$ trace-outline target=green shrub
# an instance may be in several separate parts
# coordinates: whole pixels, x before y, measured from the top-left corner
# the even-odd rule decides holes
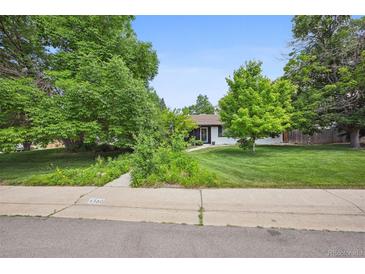
[[[96,163],[86,168],[82,168],[62,169],[57,168],[54,172],[46,174],[36,175],[27,178],[24,183],[28,185],[92,185],[101,186],[125,173],[129,171],[130,163],[128,159],[129,155],[122,155],[115,159],[109,158],[105,159],[98,157]]]
[[[136,187],[147,186],[158,186],[165,183],[172,184],[180,184],[185,187],[196,187],[201,185],[212,186],[216,186],[216,178],[215,174],[209,172],[200,167],[197,161],[185,152],[186,144],[183,140],[182,136],[173,136],[169,139],[168,143],[158,144],[153,136],[154,135],[144,135],[139,138],[135,147],[135,151],[132,158],[132,186]]]
[[[189,141],[190,145],[193,146],[201,146],[205,143],[201,140],[195,139],[196,138],[191,138]]]

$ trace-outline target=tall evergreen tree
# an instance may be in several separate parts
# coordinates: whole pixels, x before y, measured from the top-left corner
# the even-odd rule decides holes
[[[195,104],[184,108],[184,112],[191,114],[197,115],[198,114],[214,114],[215,110],[214,107],[209,100],[207,95],[204,95],[200,94],[197,97],[196,102]]]

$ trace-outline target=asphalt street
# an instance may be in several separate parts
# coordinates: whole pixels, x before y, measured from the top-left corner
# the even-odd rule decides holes
[[[135,222],[91,220],[59,218],[29,217],[11,217],[1,216],[0,221],[0,257],[214,257],[354,257],[365,257],[365,233],[316,231],[304,230],[253,228],[200,226]]]

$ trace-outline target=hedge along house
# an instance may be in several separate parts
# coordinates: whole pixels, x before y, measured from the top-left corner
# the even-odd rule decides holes
[[[226,137],[224,136],[224,132],[223,123],[219,120],[219,115],[211,114],[202,114],[198,115],[191,115],[192,120],[199,126],[191,132],[189,136],[194,136],[197,140],[201,140],[205,144],[219,145],[228,144],[233,144],[237,143],[238,139]],[[256,140],[256,144],[278,144],[282,143],[282,133],[277,137],[272,138],[270,137]]]

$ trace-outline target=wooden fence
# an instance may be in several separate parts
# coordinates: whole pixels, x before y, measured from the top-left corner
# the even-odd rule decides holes
[[[346,136],[342,136],[338,129],[334,128],[329,128],[331,129],[325,129],[320,132],[316,133],[312,135],[303,134],[302,132],[298,130],[294,130],[290,132],[284,132],[283,135],[283,142],[285,143],[302,144],[321,144],[340,143],[344,143],[349,142],[346,140]]]

